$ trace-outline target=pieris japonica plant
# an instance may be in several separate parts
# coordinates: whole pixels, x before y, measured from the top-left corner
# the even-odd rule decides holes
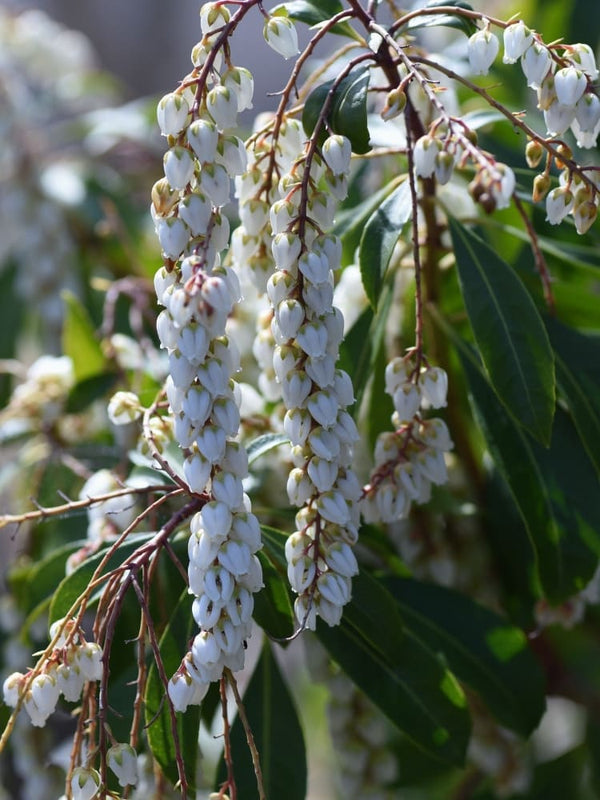
[[[156,104],[155,156],[143,209],[131,197],[99,204],[122,240],[127,268],[108,245],[86,300],[64,299],[62,353],[41,352],[25,364],[11,360],[0,424],[3,442],[20,442],[20,455],[2,474],[18,503],[35,502],[0,518],[23,554],[9,571],[3,618],[3,756],[10,767],[6,791],[33,800],[19,743],[41,735],[63,772],[64,798],[291,798],[542,798],[594,798],[599,785],[600,684],[594,671],[600,550],[600,310],[596,221],[600,193],[598,72],[593,45],[534,29],[534,21],[454,1],[402,6],[363,0],[296,0],[269,7],[257,0],[203,2],[189,71]],[[278,59],[268,86],[256,86],[249,52]],[[17,325],[11,356],[25,336]],[[325,777],[307,782],[314,763]],[[264,35],[249,39],[258,19]]]

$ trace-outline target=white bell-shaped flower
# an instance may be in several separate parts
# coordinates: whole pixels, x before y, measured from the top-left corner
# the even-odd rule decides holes
[[[468,41],[468,56],[471,68],[474,74],[479,75],[487,75],[490,67],[498,55],[499,47],[499,42],[497,37],[487,27],[478,31],[471,36]]]
[[[570,212],[573,208],[574,200],[572,192],[568,188],[560,186],[554,189],[547,195],[546,203],[547,221],[551,224],[555,225],[560,223]]]
[[[287,60],[299,53],[297,32],[292,21],[285,17],[271,17],[265,24],[263,31],[263,35],[268,45]]]
[[[528,84],[531,88],[536,89],[540,88],[544,79],[550,70],[552,65],[552,58],[548,49],[542,43],[534,42],[521,57],[521,65]]]
[[[101,781],[99,773],[95,770],[78,767],[73,770],[71,781],[71,792],[73,800],[91,800],[99,795]]]
[[[181,93],[169,93],[160,100],[157,107],[157,118],[160,129],[163,136],[175,136],[181,132],[184,128],[189,114],[189,106],[186,100]]]
[[[533,39],[532,33],[526,26],[522,20],[512,24],[505,28],[503,37],[504,43],[504,51],[503,62],[509,64],[515,63],[525,52],[532,43]]]
[[[587,80],[585,74],[574,67],[570,66],[561,69],[556,72],[554,76],[554,86],[557,97],[559,103],[565,106],[574,106],[583,95],[587,87]]]
[[[110,747],[107,753],[107,764],[116,776],[120,786],[124,787],[128,785],[135,786],[138,782],[137,755],[135,751],[129,744],[119,743]]]

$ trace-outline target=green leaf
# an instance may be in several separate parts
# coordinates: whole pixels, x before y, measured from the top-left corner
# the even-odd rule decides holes
[[[331,113],[331,127],[334,132],[345,136],[349,139],[352,146],[352,151],[357,154],[365,154],[370,150],[367,120],[367,99],[370,71],[364,67],[357,67],[337,86]]]
[[[529,735],[537,726],[545,708],[544,676],[528,645],[526,636],[521,629],[514,626],[495,613],[479,605],[468,597],[450,589],[413,580],[393,577],[384,580],[386,586],[399,603],[406,626],[435,652],[443,652],[449,666],[459,679],[477,691],[499,723],[525,736]]]
[[[312,136],[330,92],[334,92],[325,121],[334,133],[346,136],[350,141],[354,153],[363,154],[370,150],[367,120],[367,94],[369,78],[369,69],[361,66],[354,69],[337,84],[333,79],[316,87],[306,99],[302,116],[302,123],[307,136]],[[326,126],[322,124],[318,134],[319,145],[323,142],[327,135]]]
[[[470,729],[470,723],[464,695],[453,675],[427,646],[411,631],[405,630],[403,635],[398,611],[387,592],[380,587],[373,591],[375,580],[364,575],[353,580],[353,598],[345,609],[340,626],[329,628],[320,622],[317,627],[317,635],[332,657],[356,684],[387,717],[416,744],[437,759],[455,765],[462,765]],[[371,606],[374,597],[377,605]]]
[[[458,14],[450,14],[444,12],[437,14],[425,14],[414,17],[410,20],[407,27],[413,29],[424,27],[434,27],[441,26],[455,28],[462,31],[468,36],[474,33],[477,29],[477,27],[472,19]],[[469,4],[460,0],[451,0],[447,3],[446,0],[433,0],[424,5],[423,10],[433,9],[439,6],[444,7],[454,7],[469,11],[473,11],[473,7]]]
[[[177,770],[175,744],[172,731],[172,719],[168,704],[165,699],[165,691],[155,663],[149,673],[145,696],[146,729],[149,745],[153,755],[171,784],[175,784],[179,779]],[[184,590],[173,612],[169,622],[160,640],[159,646],[161,657],[167,677],[171,677],[179,667],[183,656],[187,652],[190,640],[196,628],[191,611],[191,599],[188,592]],[[200,719],[200,706],[190,706],[185,713],[177,713],[177,733],[188,784],[193,790],[195,786],[197,760],[200,754],[198,743]]]
[[[594,465],[600,475],[600,338],[588,336],[563,326],[554,319],[548,319],[546,324],[555,353],[558,385],[561,392],[566,397],[571,415],[581,441]]]
[[[114,387],[118,379],[118,374],[115,372],[104,372],[102,373],[93,375],[77,382],[68,395],[65,411],[68,413],[77,413],[86,409],[95,401],[106,396],[109,391]]]
[[[533,301],[511,267],[486,243],[451,217],[449,223],[464,302],[476,342],[491,383],[498,396],[516,421],[546,445],[550,442],[555,402],[554,359],[547,333]]]
[[[287,582],[282,574],[263,551],[259,551],[258,556],[262,566],[264,587],[255,595],[253,617],[270,638],[283,639],[288,637],[294,633],[294,620]]]
[[[412,202],[409,182],[404,180],[381,204],[366,223],[359,247],[359,262],[363,285],[368,298],[373,308],[377,307],[385,276],[393,251],[406,223],[412,218]]]
[[[65,305],[65,317],[62,336],[63,352],[72,359],[77,383],[106,371],[106,361],[95,335],[93,324],[85,308],[77,298],[69,292],[64,292],[63,297]]]
[[[277,433],[265,434],[256,438],[249,443],[246,448],[248,456],[248,463],[252,464],[263,455],[275,448],[285,444],[290,445],[289,439],[286,435]]]
[[[290,800],[305,800],[307,785],[307,773],[305,744],[297,713],[269,644],[265,642],[261,656],[244,696],[244,706],[260,759],[266,797]],[[238,796],[247,800],[258,798],[256,779],[242,723],[238,715],[231,729],[231,745]],[[227,776],[225,764],[222,759],[218,772],[216,787],[220,786]]]
[[[339,0],[316,0],[312,3],[307,0],[293,0],[273,8],[270,13],[274,15],[282,14],[290,18],[304,23],[310,26],[317,26],[330,20],[333,16],[342,11],[342,6]],[[357,33],[345,22],[337,24],[330,28],[331,33],[357,38]]]
[[[591,551],[597,548],[592,527],[585,517],[595,517],[594,505],[598,490],[590,487],[590,476],[582,458],[586,455],[577,445],[577,437],[573,436],[571,425],[565,413],[558,413],[550,452],[539,446],[508,414],[489,385],[479,364],[466,345],[460,344],[459,351],[477,417],[495,463],[507,483],[527,528],[536,556],[536,565],[544,592],[552,602],[561,602],[581,590],[592,577],[596,563]],[[576,492],[579,503],[572,502]],[[581,489],[577,481],[585,481]],[[570,472],[577,476],[574,482]],[[591,491],[587,501],[584,495]]]
[[[90,557],[58,584],[51,602],[49,616],[49,624],[65,616],[74,604],[87,589],[97,568],[106,555],[106,547],[101,551]],[[110,557],[102,573],[104,574],[117,567],[141,545],[151,539],[154,534],[141,534],[129,536]]]

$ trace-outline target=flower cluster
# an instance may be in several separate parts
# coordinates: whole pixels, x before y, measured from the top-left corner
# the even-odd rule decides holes
[[[192,51],[194,70],[183,82],[184,90],[163,97],[158,106],[158,123],[170,146],[164,158],[165,177],[153,187],[153,214],[165,261],[156,275],[155,286],[159,303],[164,307],[157,320],[158,336],[170,359],[166,391],[174,422],[174,435],[184,453],[183,474],[191,492],[206,497],[206,505],[191,519],[189,546],[189,591],[195,595],[193,614],[200,630],[168,689],[175,707],[182,710],[191,702],[198,702],[211,681],[220,679],[224,668],[239,670],[243,666],[245,641],[250,634],[253,594],[262,586],[261,566],[255,554],[261,545],[259,527],[241,483],[248,470],[246,450],[235,439],[240,427],[239,388],[231,376],[239,369],[239,353],[226,333],[226,321],[240,295],[237,273],[221,264],[221,253],[229,241],[229,223],[221,208],[228,202],[231,178],[244,172],[247,157],[242,141],[228,131],[236,125],[238,113],[251,105],[253,85],[250,73],[228,64],[224,67],[219,52],[210,49],[214,35],[229,19],[227,8],[207,3],[200,14],[204,38]]]
[[[548,136],[553,137],[559,136],[571,130],[580,148],[594,148],[600,129],[600,99],[592,87],[599,74],[592,49],[584,43],[546,46],[540,36],[526,27],[522,20],[506,26],[504,33],[504,62],[510,64],[520,61],[528,85],[537,93],[537,105],[543,114]],[[552,224],[558,224],[571,213],[577,231],[582,234],[587,232],[597,217],[598,201],[596,182],[573,173],[567,166],[562,169],[559,186],[548,193],[551,184],[549,174],[552,159],[548,158],[546,170],[534,182],[534,202],[541,200],[546,196],[547,220]],[[476,74],[486,74],[499,51],[499,41],[486,24],[485,28],[473,34],[469,40],[468,51],[471,67]],[[527,150],[527,161],[533,169],[540,163],[544,151],[540,142],[530,141]],[[561,145],[562,154],[571,159],[568,149]]]
[[[422,408],[428,406],[436,409],[446,406],[447,374],[440,368],[416,364],[413,354],[401,358],[395,358],[386,366],[386,392],[392,397],[395,410],[392,416],[395,431],[380,433],[375,446],[375,467],[368,485],[363,489],[362,512],[367,521],[391,522],[408,516],[412,502],[425,503],[430,499],[432,484],[440,485],[446,482],[447,474],[444,453],[451,449],[452,443],[445,423],[440,418],[423,418]]]
[[[351,578],[358,569],[351,547],[357,540],[359,515],[357,501],[361,490],[351,467],[354,443],[358,437],[356,426],[346,409],[354,400],[350,377],[335,366],[343,333],[343,316],[333,305],[333,272],[340,265],[341,245],[335,237],[324,233],[332,224],[336,201],[331,187],[344,187],[350,164],[350,143],[343,136],[330,136],[322,145],[320,157],[315,153],[311,163],[301,156],[279,182],[282,199],[272,205],[273,255],[277,269],[268,281],[267,292],[273,311],[271,330],[275,344],[273,367],[287,411],[282,425],[292,444],[293,465],[286,488],[291,503],[301,508],[296,517],[297,529],[286,542],[289,581],[296,594],[295,614],[302,625],[314,629],[317,614],[332,626],[339,623],[343,607],[351,595]],[[310,177],[302,181],[306,169]]]
[[[72,623],[65,624],[64,620],[59,620],[51,626],[50,635],[53,639],[60,630],[64,629],[58,638],[53,652],[32,678],[32,671],[26,673],[14,672],[5,679],[3,686],[4,703],[13,708],[21,701],[34,726],[43,727],[47,719],[54,712],[61,693],[67,701],[76,702],[80,697],[86,681],[97,681],[101,679],[103,670],[103,652],[98,644],[86,641],[81,631],[73,631]]]

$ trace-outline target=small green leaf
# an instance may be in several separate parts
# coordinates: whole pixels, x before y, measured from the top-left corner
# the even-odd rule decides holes
[[[86,309],[76,297],[69,292],[64,292],[63,297],[65,305],[65,317],[62,336],[63,352],[72,359],[77,383],[106,371],[106,361],[94,331],[94,327]]]
[[[377,307],[386,272],[394,249],[404,227],[412,215],[412,203],[409,181],[404,181],[381,204],[366,223],[359,247],[359,261],[363,285],[368,298],[373,308]]]
[[[316,87],[310,94],[305,103],[302,116],[302,124],[307,135],[312,136],[330,92],[334,93],[325,121],[334,133],[346,136],[350,142],[354,153],[363,154],[369,151],[369,134],[367,122],[367,94],[370,71],[362,66],[354,69],[336,85],[335,79],[328,81]],[[328,134],[323,123],[318,133],[318,143],[322,143]]]
[[[353,580],[353,598],[344,611],[341,624],[333,629],[318,623],[317,635],[332,657],[356,684],[387,717],[417,745],[439,760],[456,765],[462,764],[470,727],[465,697],[455,679],[432,651],[411,631],[403,628],[398,608],[388,592],[372,577],[362,574]]]
[[[145,696],[146,731],[151,752],[169,781],[174,785],[179,779],[176,761],[176,752],[172,729],[172,719],[168,704],[165,699],[165,691],[155,663],[150,670]],[[190,606],[192,600],[185,589],[182,593],[159,643],[160,654],[167,677],[171,677],[179,667],[182,659],[188,649],[189,642],[196,628]],[[191,789],[195,788],[197,759],[200,753],[198,742],[200,719],[200,706],[190,706],[185,713],[177,713],[177,733],[188,784]]]
[[[414,17],[410,20],[407,27],[413,29],[424,27],[434,27],[441,26],[454,28],[463,31],[468,37],[477,30],[477,27],[472,19],[458,14],[450,14],[443,12],[436,14],[425,14]],[[470,11],[474,11],[471,5],[461,0],[432,0],[422,7],[424,10],[433,9],[439,6],[444,7],[453,7]]]
[[[271,646],[266,641],[261,656],[244,696],[244,706],[260,759],[266,797],[290,800],[305,800],[307,780],[306,752],[302,731],[292,699],[271,650]],[[256,780],[243,726],[238,715],[231,729],[231,745],[235,779],[239,798],[246,800],[255,800],[258,796]],[[218,772],[216,786],[220,786],[227,776],[225,764],[222,759]]]
[[[521,629],[511,625],[495,613],[477,604],[467,596],[447,588],[414,580],[393,577],[384,579],[385,585],[399,603],[406,626],[434,651],[443,653],[449,666],[459,679],[476,691],[501,724],[525,736],[529,735],[538,724],[545,707],[544,676],[528,645],[526,636]]]
[[[555,402],[554,357],[544,325],[531,298],[522,283],[508,264],[486,243],[451,217],[449,223],[463,297],[476,342],[491,383],[498,396],[516,421],[547,446],[550,441]]]
[[[290,445],[289,438],[283,434],[265,434],[256,438],[249,443],[246,448],[248,456],[248,463],[252,464],[263,455],[275,448],[285,444]]]

